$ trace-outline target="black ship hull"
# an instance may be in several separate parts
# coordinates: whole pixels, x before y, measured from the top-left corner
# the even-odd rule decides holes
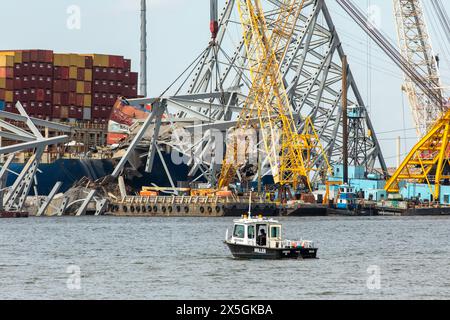
[[[293,259],[313,259],[317,258],[317,248],[286,248],[282,249],[266,248],[254,246],[242,245],[225,242],[229,248],[233,256],[238,259],[266,259],[270,260]]]

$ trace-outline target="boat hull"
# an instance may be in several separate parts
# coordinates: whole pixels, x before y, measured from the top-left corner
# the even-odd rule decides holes
[[[266,248],[261,247],[244,245],[234,244],[229,242],[225,242],[229,248],[233,256],[238,259],[265,259],[270,260],[293,259],[316,259],[318,248],[286,248],[282,249]]]

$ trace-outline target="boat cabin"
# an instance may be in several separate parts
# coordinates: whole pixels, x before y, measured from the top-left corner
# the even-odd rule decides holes
[[[256,246],[266,248],[281,248],[283,240],[282,237],[282,225],[276,220],[259,217],[257,218],[247,218],[246,217],[234,221],[234,226],[232,235],[229,241],[232,243],[239,245]]]
[[[348,185],[343,185],[339,186],[339,195],[337,201],[337,207],[338,209],[347,210],[352,210],[355,208],[356,204],[356,194],[354,188],[353,188]]]

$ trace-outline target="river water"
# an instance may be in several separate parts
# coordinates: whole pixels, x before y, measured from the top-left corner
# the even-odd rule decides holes
[[[391,218],[334,218],[330,217],[308,218],[282,218],[285,237],[315,240],[319,247],[319,259],[291,261],[241,261],[232,259],[227,247],[223,244],[226,228],[232,228],[232,218],[152,218],[69,217],[57,218],[0,219],[0,299],[417,299],[450,299],[450,218],[443,217]]]

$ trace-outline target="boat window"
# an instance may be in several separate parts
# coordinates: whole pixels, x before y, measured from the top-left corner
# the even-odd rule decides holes
[[[255,226],[248,226],[248,238],[251,239],[255,239]]]
[[[262,246],[266,246],[267,242],[266,236],[267,238],[267,233],[266,231],[267,229],[267,225],[257,225],[257,245]]]
[[[244,233],[245,229],[244,225],[235,225],[233,236],[233,237],[238,238],[244,238]]]
[[[277,227],[271,227],[271,238],[278,238],[282,235],[279,234],[281,233],[280,231],[280,227],[276,226]]]

